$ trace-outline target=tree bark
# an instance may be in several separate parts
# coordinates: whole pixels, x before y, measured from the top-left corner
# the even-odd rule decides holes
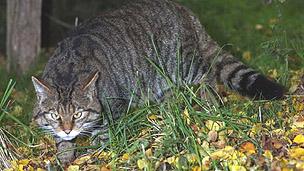
[[[30,67],[34,62],[37,57],[40,50],[41,38],[41,16],[42,0],[7,0],[7,37],[6,41],[7,65],[7,69],[11,72],[15,72],[19,75],[24,74]]]

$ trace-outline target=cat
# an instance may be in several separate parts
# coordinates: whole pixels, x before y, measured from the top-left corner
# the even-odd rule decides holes
[[[284,87],[248,67],[220,47],[207,33],[197,17],[189,9],[169,0],[136,0],[118,9],[106,12],[100,16],[85,21],[71,31],[69,35],[59,43],[54,53],[47,63],[41,79],[32,76],[32,80],[37,96],[37,101],[33,111],[33,121],[53,135],[56,139],[58,151],[62,152],[69,147],[75,147],[74,141],[77,136],[86,135],[95,135],[102,131],[100,142],[104,142],[108,140],[107,130],[108,124],[106,119],[108,114],[115,120],[125,112],[131,97],[139,97],[132,101],[136,104],[140,103],[140,97],[147,96],[150,92],[151,101],[159,101],[170,88],[166,79],[157,71],[155,64],[163,70],[173,83],[181,82],[185,84],[196,85],[203,83],[214,87],[218,80],[231,89],[237,91],[242,95],[257,99],[278,99],[284,97]],[[75,151],[61,155],[60,160],[65,164],[75,159]],[[181,57],[176,57],[179,52]]]

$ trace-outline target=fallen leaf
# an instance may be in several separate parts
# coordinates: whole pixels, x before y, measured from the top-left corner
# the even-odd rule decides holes
[[[295,116],[293,120],[293,122],[291,126],[293,128],[304,128],[304,116],[300,115],[301,116]]]
[[[145,152],[145,154],[147,157],[151,157],[153,155],[152,150],[150,147],[149,150],[148,148]]]
[[[224,148],[226,145],[226,141],[224,140],[220,140],[216,142],[213,142],[212,144],[213,146],[220,149]]]
[[[251,60],[252,56],[250,51],[247,51],[243,52],[242,56],[244,60],[249,61]]]
[[[127,161],[125,160],[129,160],[130,156],[129,153],[125,153],[124,155],[123,153],[122,160]]]
[[[263,155],[264,157],[271,161],[273,160],[273,156],[270,150],[265,150],[264,154]]]
[[[299,147],[297,147],[289,150],[289,154],[291,158],[303,158],[304,156],[304,149]]]
[[[246,142],[242,144],[241,147],[240,151],[243,152],[244,152],[248,155],[250,155],[256,153],[256,150],[254,144],[250,142]]]
[[[137,165],[139,169],[143,169],[147,167],[148,165],[146,160],[144,159],[140,159],[138,160],[137,161]]]
[[[223,123],[221,122],[216,122],[211,120],[207,120],[205,123],[205,126],[210,130],[219,131],[223,126],[222,127]]]
[[[209,143],[210,142],[215,142],[217,140],[218,134],[216,131],[213,130],[209,131],[208,136]]]
[[[22,160],[21,160],[17,163],[23,165],[28,165],[30,161],[29,159],[24,159]]]
[[[202,170],[200,166],[194,166],[192,169],[192,171],[201,171]]]
[[[45,171],[45,169],[39,168],[37,168],[37,171]]]
[[[293,140],[293,142],[298,143],[296,144],[300,144],[304,143],[304,136],[301,134],[297,135]]]
[[[68,171],[79,171],[80,167],[77,165],[70,165],[67,170]]]
[[[87,155],[88,156],[84,156],[76,159],[73,163],[77,165],[81,165],[85,163],[91,159],[91,156]]]
[[[174,164],[176,160],[176,158],[177,157],[173,156],[166,159],[166,161],[170,164]]]
[[[230,171],[246,171],[246,168],[244,166],[234,165],[228,165]]]

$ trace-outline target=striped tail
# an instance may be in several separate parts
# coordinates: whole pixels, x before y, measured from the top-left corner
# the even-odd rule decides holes
[[[284,87],[273,81],[267,78],[256,71],[248,67],[241,62],[236,59],[230,54],[225,53],[218,58],[222,59],[217,59],[217,63],[215,68],[218,79],[231,89],[236,91],[243,95],[248,96],[255,99],[268,99],[266,100],[275,99],[279,99],[283,98],[284,94]]]

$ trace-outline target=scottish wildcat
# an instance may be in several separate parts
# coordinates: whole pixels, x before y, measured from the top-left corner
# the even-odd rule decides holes
[[[160,100],[164,94],[170,88],[163,76],[158,73],[152,63],[161,67],[174,83],[181,82],[194,85],[202,82],[214,86],[218,80],[227,86],[243,95],[255,98],[274,99],[283,97],[283,87],[244,65],[229,53],[222,50],[216,42],[212,40],[201,25],[198,19],[186,8],[168,0],[137,0],[114,11],[109,11],[98,17],[86,21],[74,29],[71,34],[61,41],[53,55],[48,61],[41,79],[32,78],[37,95],[37,101],[33,114],[33,120],[56,137],[59,152],[68,147],[74,147],[73,139],[80,135],[95,134],[96,130],[105,131],[101,140],[106,141],[107,137],[106,130],[108,124],[100,112],[112,113],[114,119],[118,118],[125,110],[131,96],[139,97],[133,102],[138,104],[141,95],[146,95],[151,92],[151,100]],[[75,153],[71,152],[61,158],[64,163],[73,159]],[[180,52],[180,58],[177,58],[176,52]]]

